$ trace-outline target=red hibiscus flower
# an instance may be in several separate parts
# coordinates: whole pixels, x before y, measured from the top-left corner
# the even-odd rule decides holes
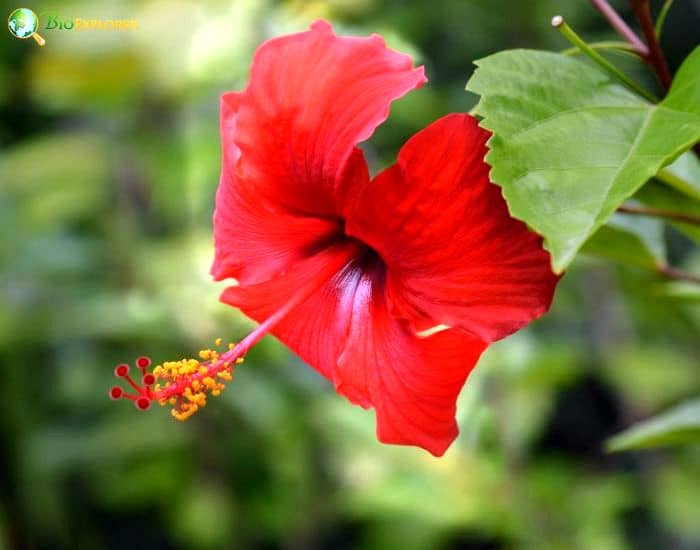
[[[319,20],[308,31],[267,41],[256,52],[247,89],[222,96],[221,113],[223,161],[214,217],[215,257],[211,272],[216,280],[236,279],[220,298],[262,324],[229,351],[203,350],[200,358],[164,363],[148,374],[149,359],[139,358],[143,385],[130,378],[127,365],[117,366],[117,375],[127,379],[135,394],[112,388],[112,398],[128,397],[144,410],[153,400],[175,404],[174,416],[184,419],[203,406],[209,393],[218,394],[247,350],[269,331],[329,380],[352,403],[376,409],[377,437],[383,442],[419,446],[440,457],[459,433],[455,420],[456,399],[472,368],[488,344],[512,333],[548,310],[558,278],[552,272],[541,238],[510,217],[498,187],[489,182],[489,167],[483,162],[488,135],[469,114],[450,114],[414,135],[400,150],[398,162],[371,180],[362,151],[357,148],[387,118],[391,102],[427,82],[422,67],[413,68],[410,57],[388,49],[381,37],[337,37],[328,23]]]

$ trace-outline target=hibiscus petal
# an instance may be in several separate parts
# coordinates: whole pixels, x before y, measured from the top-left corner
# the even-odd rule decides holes
[[[368,178],[365,160],[355,145],[369,137],[377,126],[386,119],[391,102],[425,82],[423,68],[413,68],[410,57],[388,49],[381,37],[336,37],[328,23],[319,20],[309,31],[273,39],[262,45],[255,54],[249,84],[243,92],[227,94],[222,98],[221,125],[223,161],[214,222],[216,256],[211,272],[216,279],[235,277],[243,284],[261,282],[283,271],[329,241],[342,226],[341,216],[348,190],[363,185]]]
[[[334,373],[337,390],[354,401],[353,396],[362,395],[375,409],[377,421],[377,436],[380,442],[419,446],[440,457],[459,433],[455,419],[457,398],[467,378],[487,344],[477,338],[452,329],[443,331],[426,338],[418,338],[408,323],[395,319],[389,313],[381,282],[365,273],[355,293],[351,321],[345,346]]]
[[[281,210],[257,195],[258,186],[244,180],[237,172],[241,152],[234,141],[238,126],[238,112],[242,99],[242,93],[233,92],[222,95],[221,101],[222,171],[216,198],[216,209],[214,215],[215,258],[210,271],[215,279],[236,278],[243,284],[269,279],[314,248],[315,244],[329,241],[340,229],[340,224],[335,220],[300,215]],[[359,182],[367,181],[366,168],[349,171],[349,178],[360,178]],[[365,165],[364,158],[355,158],[347,166]]]
[[[272,329],[272,333],[335,384],[336,390],[355,404],[376,409],[378,439],[382,442],[420,446],[437,456],[442,455],[458,434],[455,418],[457,396],[486,344],[473,336],[454,330],[446,330],[427,338],[417,337],[408,324],[389,315],[384,289],[384,267],[374,255],[366,253],[345,266],[323,287]],[[222,296],[222,300],[241,309],[255,320],[265,319],[299,289],[313,272],[327,264],[329,251],[324,251],[317,256],[297,265],[296,269],[272,282],[246,287],[231,287]]]
[[[465,114],[452,114],[438,120],[412,137],[401,149],[397,164],[382,172],[356,196],[357,202],[347,222],[346,232],[373,247],[387,264],[387,291],[392,314],[410,320],[418,331],[440,324],[461,328],[488,342],[503,338],[542,314],[549,308],[558,277],[551,272],[549,255],[542,247],[542,239],[521,222],[510,217],[499,188],[489,181],[489,168],[483,160],[489,133],[479,128],[475,119]]]
[[[264,44],[256,51],[251,70],[250,82],[242,95],[234,141],[242,152],[241,174],[254,180],[262,193],[293,209],[317,215],[324,212],[330,215],[337,214],[333,199],[339,175],[356,144],[369,138],[376,127],[387,118],[391,102],[426,82],[422,67],[413,69],[411,57],[388,49],[380,36],[360,37],[336,37],[327,21],[316,21],[309,31],[273,39]]]

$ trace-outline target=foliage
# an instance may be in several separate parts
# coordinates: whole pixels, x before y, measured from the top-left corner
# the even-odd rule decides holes
[[[636,265],[700,284],[700,277],[680,274],[667,264],[661,219],[628,219],[627,213],[664,216],[680,224],[679,228],[695,239],[700,220],[700,162],[695,154],[686,151],[700,142],[700,45],[691,52],[678,70],[664,99],[652,105],[632,91],[651,95],[589,47],[558,15],[551,22],[597,65],[590,66],[562,54],[523,50],[503,51],[476,62],[477,68],[466,88],[482,96],[473,112],[483,117],[482,125],[492,132],[487,160],[492,167],[492,177],[502,188],[511,213],[542,234],[552,257],[552,268],[559,273],[571,263],[579,250],[627,265]],[[700,439],[691,404],[633,428],[609,441],[610,450],[626,450]],[[651,186],[640,193],[640,199],[653,208],[642,208],[621,205],[655,176],[668,187]],[[670,7],[666,4],[659,19],[655,36],[647,36],[650,66],[660,68],[654,53],[661,23]],[[665,69],[659,72],[663,84]],[[637,51],[634,41],[629,49]]]
[[[698,46],[679,69],[670,92],[659,104],[651,105],[596,68],[561,54],[521,50],[501,52],[476,62],[478,68],[467,87],[482,97],[474,112],[484,117],[482,124],[494,133],[487,158],[492,167],[492,178],[502,186],[512,214],[526,222],[545,237],[555,271],[560,272],[569,265],[582,245],[601,227],[619,206],[662,168],[700,140],[700,50]]]
[[[695,400],[676,406],[671,410],[657,416],[652,419],[639,423],[610,439],[607,446],[612,451],[616,451],[647,448],[678,444],[697,441],[700,437],[700,400]]]

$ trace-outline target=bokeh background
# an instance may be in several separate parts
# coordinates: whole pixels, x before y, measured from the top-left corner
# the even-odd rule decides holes
[[[3,35],[0,48],[0,548],[75,549],[129,548],[248,549],[619,549],[700,548],[700,449],[696,447],[610,455],[601,447],[610,434],[700,391],[700,301],[681,300],[653,273],[581,256],[561,283],[550,315],[486,352],[459,402],[460,438],[439,461],[419,449],[385,446],[375,441],[373,416],[335,395],[331,386],[270,336],[255,348],[225,393],[186,424],[175,423],[164,408],[140,414],[127,403],[107,400],[114,365],[145,353],[159,360],[189,355],[221,336],[235,340],[253,325],[238,312],[216,301],[222,286],[211,282],[207,273],[212,256],[211,217],[219,169],[218,96],[244,86],[253,49],[267,37],[303,29],[318,16],[330,19],[341,33],[382,33],[392,47],[412,53],[425,67],[431,83],[394,104],[389,120],[364,147],[375,171],[390,164],[403,140],[447,111],[468,111],[477,99],[463,91],[474,59],[511,47],[567,48],[548,21],[560,12],[590,41],[615,37],[586,0],[499,0],[155,1],[32,2],[33,11],[55,10],[66,17],[137,18],[140,30],[120,33],[46,30],[44,48]],[[670,13],[663,43],[674,67],[700,39],[700,1],[678,0]],[[672,265],[698,270],[700,255],[687,238],[667,227],[665,239]]]

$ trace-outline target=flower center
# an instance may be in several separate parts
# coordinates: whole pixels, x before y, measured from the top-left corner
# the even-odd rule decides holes
[[[219,396],[225,387],[224,383],[232,380],[235,367],[244,362],[244,357],[250,349],[292,311],[306,300],[363,251],[359,242],[345,242],[329,249],[329,257],[323,268],[312,274],[307,283],[299,288],[282,306],[238,343],[229,343],[226,350],[220,337],[215,341],[215,349],[204,349],[199,352],[199,359],[189,358],[164,362],[148,372],[152,360],[144,355],[136,360],[136,365],[140,372],[140,383],[131,377],[129,364],[119,364],[114,371],[116,377],[124,380],[133,391],[126,391],[120,386],[111,387],[109,394],[113,400],[125,399],[133,401],[137,409],[143,411],[148,410],[154,401],[160,404],[173,406],[171,413],[174,418],[184,421],[206,405],[208,395]]]

